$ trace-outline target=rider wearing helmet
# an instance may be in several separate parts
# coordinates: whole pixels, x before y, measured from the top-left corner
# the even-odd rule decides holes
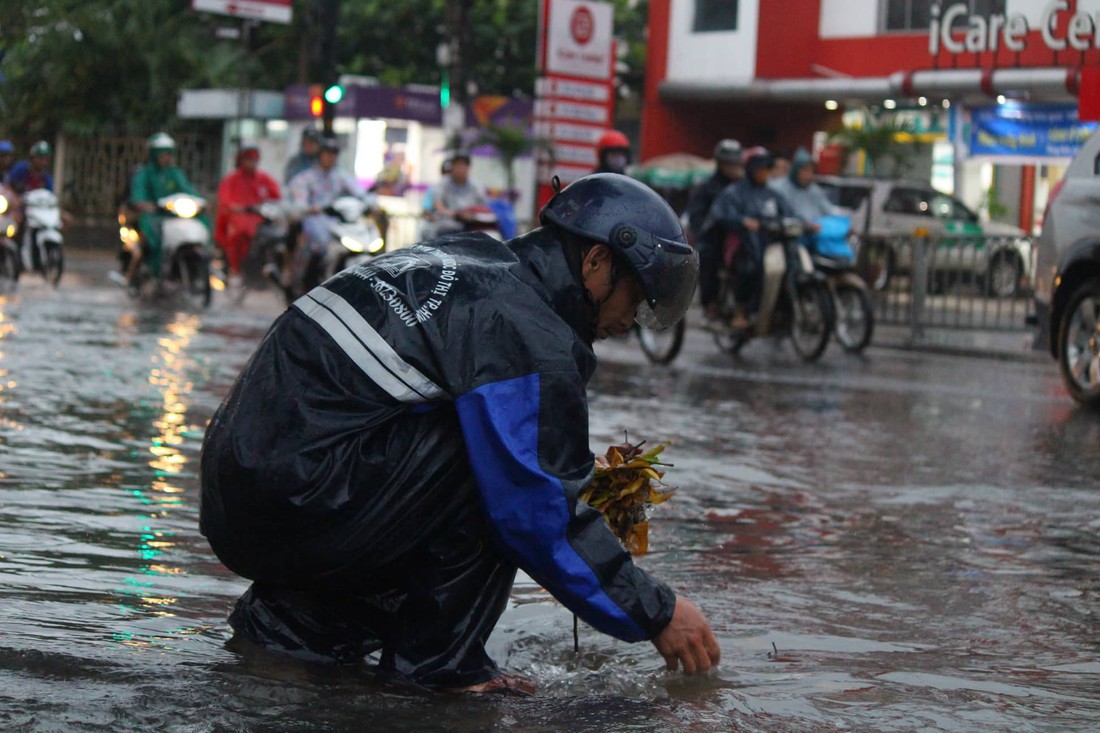
[[[631,153],[629,140],[622,132],[615,130],[607,130],[598,140],[597,147],[598,165],[595,172],[624,173],[631,160]]]
[[[718,314],[718,300],[719,281],[725,237],[718,227],[704,228],[707,216],[714,201],[722,190],[743,177],[742,148],[739,142],[733,139],[723,139],[717,143],[713,155],[716,165],[714,174],[694,189],[685,210],[688,223],[688,233],[700,254],[700,298],[708,319],[715,319]]]
[[[541,213],[542,227],[504,243],[482,233],[459,233],[389,253],[338,274],[302,297],[276,321],[210,423],[202,451],[201,529],[228,568],[254,581],[229,618],[239,637],[283,653],[353,662],[380,648],[382,669],[428,687],[456,690],[528,689],[500,672],[482,645],[506,606],[516,568],[521,568],[588,624],[621,640],[652,640],[670,667],[703,672],[718,662],[719,650],[698,608],[635,565],[599,514],[577,497],[592,475],[586,385],[596,365],[592,340],[627,331],[636,317],[667,326],[682,317],[696,285],[697,261],[671,208],[655,192],[623,175],[601,174],[582,178],[555,195]]]
[[[147,250],[140,255],[148,258],[149,271],[154,279],[160,279],[162,245],[161,228],[164,216],[157,211],[157,202],[164,197],[178,193],[198,194],[181,169],[174,165],[175,141],[167,133],[157,132],[147,140],[148,160],[133,176],[130,193],[130,204],[140,212],[138,227]],[[139,258],[135,257],[130,262],[127,275],[128,282],[136,270]],[[204,215],[201,220],[210,229],[210,224]]]
[[[761,227],[762,223],[794,215],[787,201],[768,184],[774,163],[771,155],[764,147],[753,147],[744,152],[743,161],[745,176],[737,182],[725,188],[715,200],[703,228],[718,227],[723,231],[737,235],[740,241],[734,267],[735,281],[736,309],[731,326],[735,328],[748,328],[759,306],[763,277],[763,254],[766,243]]]
[[[0,184],[4,181],[14,162],[15,150],[11,140],[0,140]]]
[[[225,176],[219,185],[217,196],[218,208],[215,230],[215,239],[225,252],[230,275],[231,283],[235,284],[241,263],[247,255],[256,231],[263,219],[254,208],[267,201],[278,201],[281,195],[278,183],[269,175],[258,169],[260,154],[259,148],[253,143],[242,143],[236,157],[236,169]]]
[[[312,127],[307,127],[302,130],[300,141],[300,151],[289,159],[284,170],[284,183],[289,183],[294,176],[312,167],[317,162],[322,135],[320,131]]]
[[[31,190],[43,188],[53,191],[53,182],[50,170],[50,158],[52,154],[52,149],[48,142],[41,140],[32,145],[29,152],[29,160],[20,161],[13,166],[4,179],[4,183],[16,193],[21,195]]]

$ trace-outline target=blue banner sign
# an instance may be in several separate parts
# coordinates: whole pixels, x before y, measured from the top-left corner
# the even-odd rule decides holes
[[[988,156],[1034,158],[1072,158],[1097,127],[1097,122],[1078,122],[1077,104],[1027,104],[1009,102],[1000,105],[971,109],[970,156]]]

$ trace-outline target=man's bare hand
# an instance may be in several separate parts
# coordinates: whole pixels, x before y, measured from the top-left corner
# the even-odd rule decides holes
[[[692,602],[681,596],[677,598],[672,620],[666,627],[652,642],[664,659],[669,670],[676,670],[680,665],[686,675],[707,671],[718,664],[720,657],[720,649],[707,621],[700,611]]]
[[[748,231],[753,232],[759,230],[760,226],[759,220],[749,217],[745,217],[742,221],[743,225]]]

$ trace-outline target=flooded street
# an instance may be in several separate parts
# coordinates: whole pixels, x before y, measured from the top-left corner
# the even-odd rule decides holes
[[[379,685],[366,670],[333,669],[230,651],[226,614],[247,583],[221,567],[198,531],[198,458],[204,426],[280,307],[271,293],[254,294],[237,308],[220,293],[205,313],[137,305],[106,280],[107,257],[72,254],[74,265],[57,292],[32,279],[14,295],[0,297],[0,731],[835,731],[1051,731],[1096,729],[1100,706],[1100,415],[1077,409],[1061,387],[1055,362],[975,359],[872,348],[861,360],[832,347],[819,365],[802,365],[787,348],[751,343],[740,360],[719,353],[704,333],[689,332],[688,345],[672,368],[650,367],[633,342],[605,343],[591,393],[592,447],[597,453],[624,436],[665,442],[675,498],[655,511],[644,567],[700,604],[722,644],[722,666],[714,676],[690,679],[667,673],[651,644],[627,645],[581,627],[579,656],[574,654],[571,615],[529,582],[520,584],[488,647],[503,668],[534,677],[540,692],[534,699],[459,699]]]

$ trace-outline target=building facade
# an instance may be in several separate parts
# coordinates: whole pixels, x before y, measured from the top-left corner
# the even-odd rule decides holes
[[[907,176],[930,179],[937,187],[954,192],[975,209],[990,209],[988,201],[997,200],[996,215],[1034,230],[1048,191],[1092,125],[1077,125],[1076,110],[1084,70],[1100,67],[1100,0],[729,0],[651,0],[646,84],[640,148],[642,159],[678,151],[708,156],[715,142],[725,136],[786,151],[805,146],[820,154],[835,129],[888,116],[908,121],[922,145]],[[996,134],[981,126],[991,119],[1009,120]],[[1067,144],[1038,144],[1036,134],[1044,143],[1047,137]]]

